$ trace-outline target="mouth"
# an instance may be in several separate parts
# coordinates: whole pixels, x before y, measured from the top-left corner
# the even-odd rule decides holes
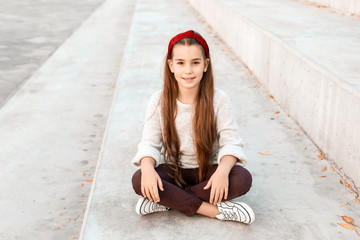
[[[195,79],[195,77],[186,77],[188,78],[183,78],[183,80],[187,81],[191,81]]]

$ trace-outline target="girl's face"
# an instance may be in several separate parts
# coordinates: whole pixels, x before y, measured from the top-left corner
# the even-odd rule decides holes
[[[209,64],[210,59],[205,59],[203,53],[201,46],[197,45],[175,45],[172,50],[173,57],[168,62],[171,72],[174,73],[175,78],[178,83],[179,89],[181,91],[192,90],[196,90],[199,88],[200,82],[203,76],[203,73],[207,71],[207,68]]]

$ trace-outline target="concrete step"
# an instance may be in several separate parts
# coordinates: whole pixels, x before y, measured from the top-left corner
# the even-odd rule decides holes
[[[317,7],[322,8],[327,7],[333,9],[342,13],[347,14],[352,16],[357,15],[357,17],[360,17],[360,2],[356,0],[303,0],[302,2],[309,4],[315,5]]]
[[[94,11],[81,25],[26,82],[0,110],[0,175],[2,179],[0,183],[0,239],[47,239],[62,240],[78,237],[82,223],[91,183],[84,180],[93,178],[106,123],[114,92],[114,86],[118,75],[121,58],[128,33],[134,2],[130,0],[107,0]]]
[[[356,233],[341,227],[336,223],[344,223],[340,217],[345,215],[354,218],[357,224],[360,207],[354,202],[354,194],[348,192],[344,185],[339,184],[340,175],[324,168],[330,169],[330,164],[326,160],[318,161],[318,149],[298,126],[269,95],[247,68],[208,25],[201,20],[185,0],[156,0],[152,1],[138,0],[133,18],[116,90],[114,101],[107,128],[80,237],[81,240],[117,239],[232,239],[240,237],[246,239],[357,239]],[[230,222],[225,222],[196,215],[190,218],[174,211],[143,216],[139,216],[133,211],[138,197],[134,192],[131,185],[131,178],[135,170],[131,164],[141,137],[146,105],[151,94],[162,87],[161,77],[168,41],[175,34],[192,28],[201,33],[209,43],[214,69],[217,87],[227,92],[232,100],[241,135],[245,141],[245,150],[250,161],[247,167],[254,177],[253,187],[247,195],[237,199],[248,203],[255,211],[257,219],[251,226]],[[258,152],[268,152],[272,155],[263,155]],[[340,206],[345,201],[348,205]]]
[[[92,13],[105,0],[87,0],[79,2],[71,0],[51,1],[39,1],[26,0],[19,2],[20,1],[1,2],[0,15],[0,37],[1,41],[0,46],[0,107],[5,104],[22,84],[26,80],[41,67],[51,55]]]
[[[333,13],[327,9],[316,8],[298,1],[274,0],[270,1],[222,0],[199,1],[189,0],[194,7],[255,74],[282,107],[301,127],[316,145],[318,145],[325,155],[337,168],[342,175],[351,185],[354,190],[359,193],[357,186],[360,186],[360,78],[360,21],[356,18]]]

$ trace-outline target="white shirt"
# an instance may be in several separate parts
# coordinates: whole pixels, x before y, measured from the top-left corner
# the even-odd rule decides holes
[[[217,134],[213,147],[213,153],[212,164],[219,163],[222,157],[226,155],[232,155],[238,159],[237,165],[245,166],[247,162],[247,158],[243,150],[244,144],[242,138],[238,134],[238,128],[232,112],[232,104],[227,94],[221,90],[215,89],[213,101]],[[163,154],[163,131],[160,100],[162,92],[161,89],[152,95],[148,103],[141,142],[138,145],[138,151],[132,162],[136,168],[140,168],[140,160],[145,157],[152,157],[155,161],[155,167],[165,162]],[[193,137],[192,120],[194,104],[185,104],[177,100],[177,115],[175,121],[176,128],[180,143],[180,152],[182,153],[180,160],[182,168],[199,168],[196,158],[196,150],[193,141]]]

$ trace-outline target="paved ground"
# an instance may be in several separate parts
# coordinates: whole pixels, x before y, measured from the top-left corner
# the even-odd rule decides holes
[[[349,193],[325,160],[318,161],[317,148],[260,85],[244,65],[197,15],[184,0],[136,0],[106,0],[47,60],[0,110],[0,174],[3,178],[0,185],[0,213],[0,239],[78,239],[91,183],[85,180],[94,178],[94,168],[101,153],[96,176],[81,235],[82,239],[191,239],[195,238],[232,239],[242,237],[249,239],[358,239],[355,232],[341,228],[337,223],[343,222],[339,216],[345,215],[355,219],[355,224],[359,222],[359,206],[354,201],[354,195]],[[246,142],[245,149],[249,159],[248,168],[254,176],[253,190],[240,199],[252,206],[257,216],[256,222],[249,226],[236,223],[218,221],[199,216],[189,218],[173,211],[139,218],[133,209],[137,199],[129,183],[134,170],[130,163],[141,136],[142,122],[147,101],[151,94],[161,86],[161,70],[168,40],[175,33],[193,28],[203,34],[209,43],[214,64],[217,87],[226,91],[233,101],[241,135]],[[110,108],[111,116],[101,152],[101,145]],[[119,78],[120,63],[123,56],[123,62]],[[117,94],[112,106],[114,90]],[[263,155],[258,152],[267,152],[272,155]],[[342,202],[349,204],[341,207]]]
[[[0,107],[10,95],[44,63],[47,59],[82,23],[104,0],[85,0],[81,1],[61,0],[53,0],[49,1],[37,0],[8,1],[4,0],[0,0],[0,81]]]
[[[337,223],[343,222],[339,216],[347,215],[359,222],[359,207],[354,200],[354,195],[348,192],[344,186],[339,183],[340,177],[334,172],[330,171],[330,165],[326,160],[318,161],[318,150],[296,123],[288,116],[260,85],[244,65],[197,15],[184,0],[156,0],[152,1],[138,0],[126,50],[115,102],[111,117],[102,155],[98,167],[91,199],[81,239],[90,240],[107,239],[232,239],[358,239],[355,232],[340,227]],[[236,223],[219,221],[200,216],[187,217],[174,211],[141,217],[135,214],[134,207],[138,198],[134,193],[130,183],[134,170],[130,162],[136,151],[136,147],[141,137],[142,124],[147,101],[153,92],[161,87],[161,71],[168,41],[174,33],[192,28],[203,34],[209,43],[215,70],[216,86],[226,91],[232,99],[241,135],[245,141],[245,150],[249,158],[248,168],[254,177],[253,187],[247,195],[236,200],[244,201],[253,207],[257,217],[256,222],[249,226]],[[350,204],[342,207],[341,202],[346,202]]]
[[[0,183],[0,239],[47,239],[58,240],[71,239],[79,235],[91,185],[86,179],[92,179],[97,161],[108,114],[113,98],[114,88],[118,75],[122,57],[135,4],[133,0],[121,1],[105,1],[101,6],[92,1],[93,7],[77,5],[68,1],[57,1],[56,9],[68,4],[68,15],[76,15],[77,11],[84,17],[71,27],[66,25],[55,25],[62,15],[54,16],[54,32],[69,29],[66,36],[64,32],[55,38],[60,46],[51,55],[32,75],[0,110],[0,175],[2,179]],[[14,68],[15,75],[24,76],[30,73]],[[9,52],[9,57],[20,55],[19,60],[26,62],[27,58],[22,60],[20,52]],[[23,9],[36,9],[37,4],[33,6],[24,4]],[[44,32],[44,42],[52,38]],[[29,11],[28,18],[34,17],[33,23],[37,17]],[[32,33],[19,31],[18,35]],[[51,49],[45,55],[54,51],[56,46]],[[24,55],[31,59],[28,51]],[[88,19],[83,12],[87,9]],[[53,11],[44,9],[44,13]],[[52,31],[49,26],[45,29]],[[75,25],[81,27],[73,29]]]

